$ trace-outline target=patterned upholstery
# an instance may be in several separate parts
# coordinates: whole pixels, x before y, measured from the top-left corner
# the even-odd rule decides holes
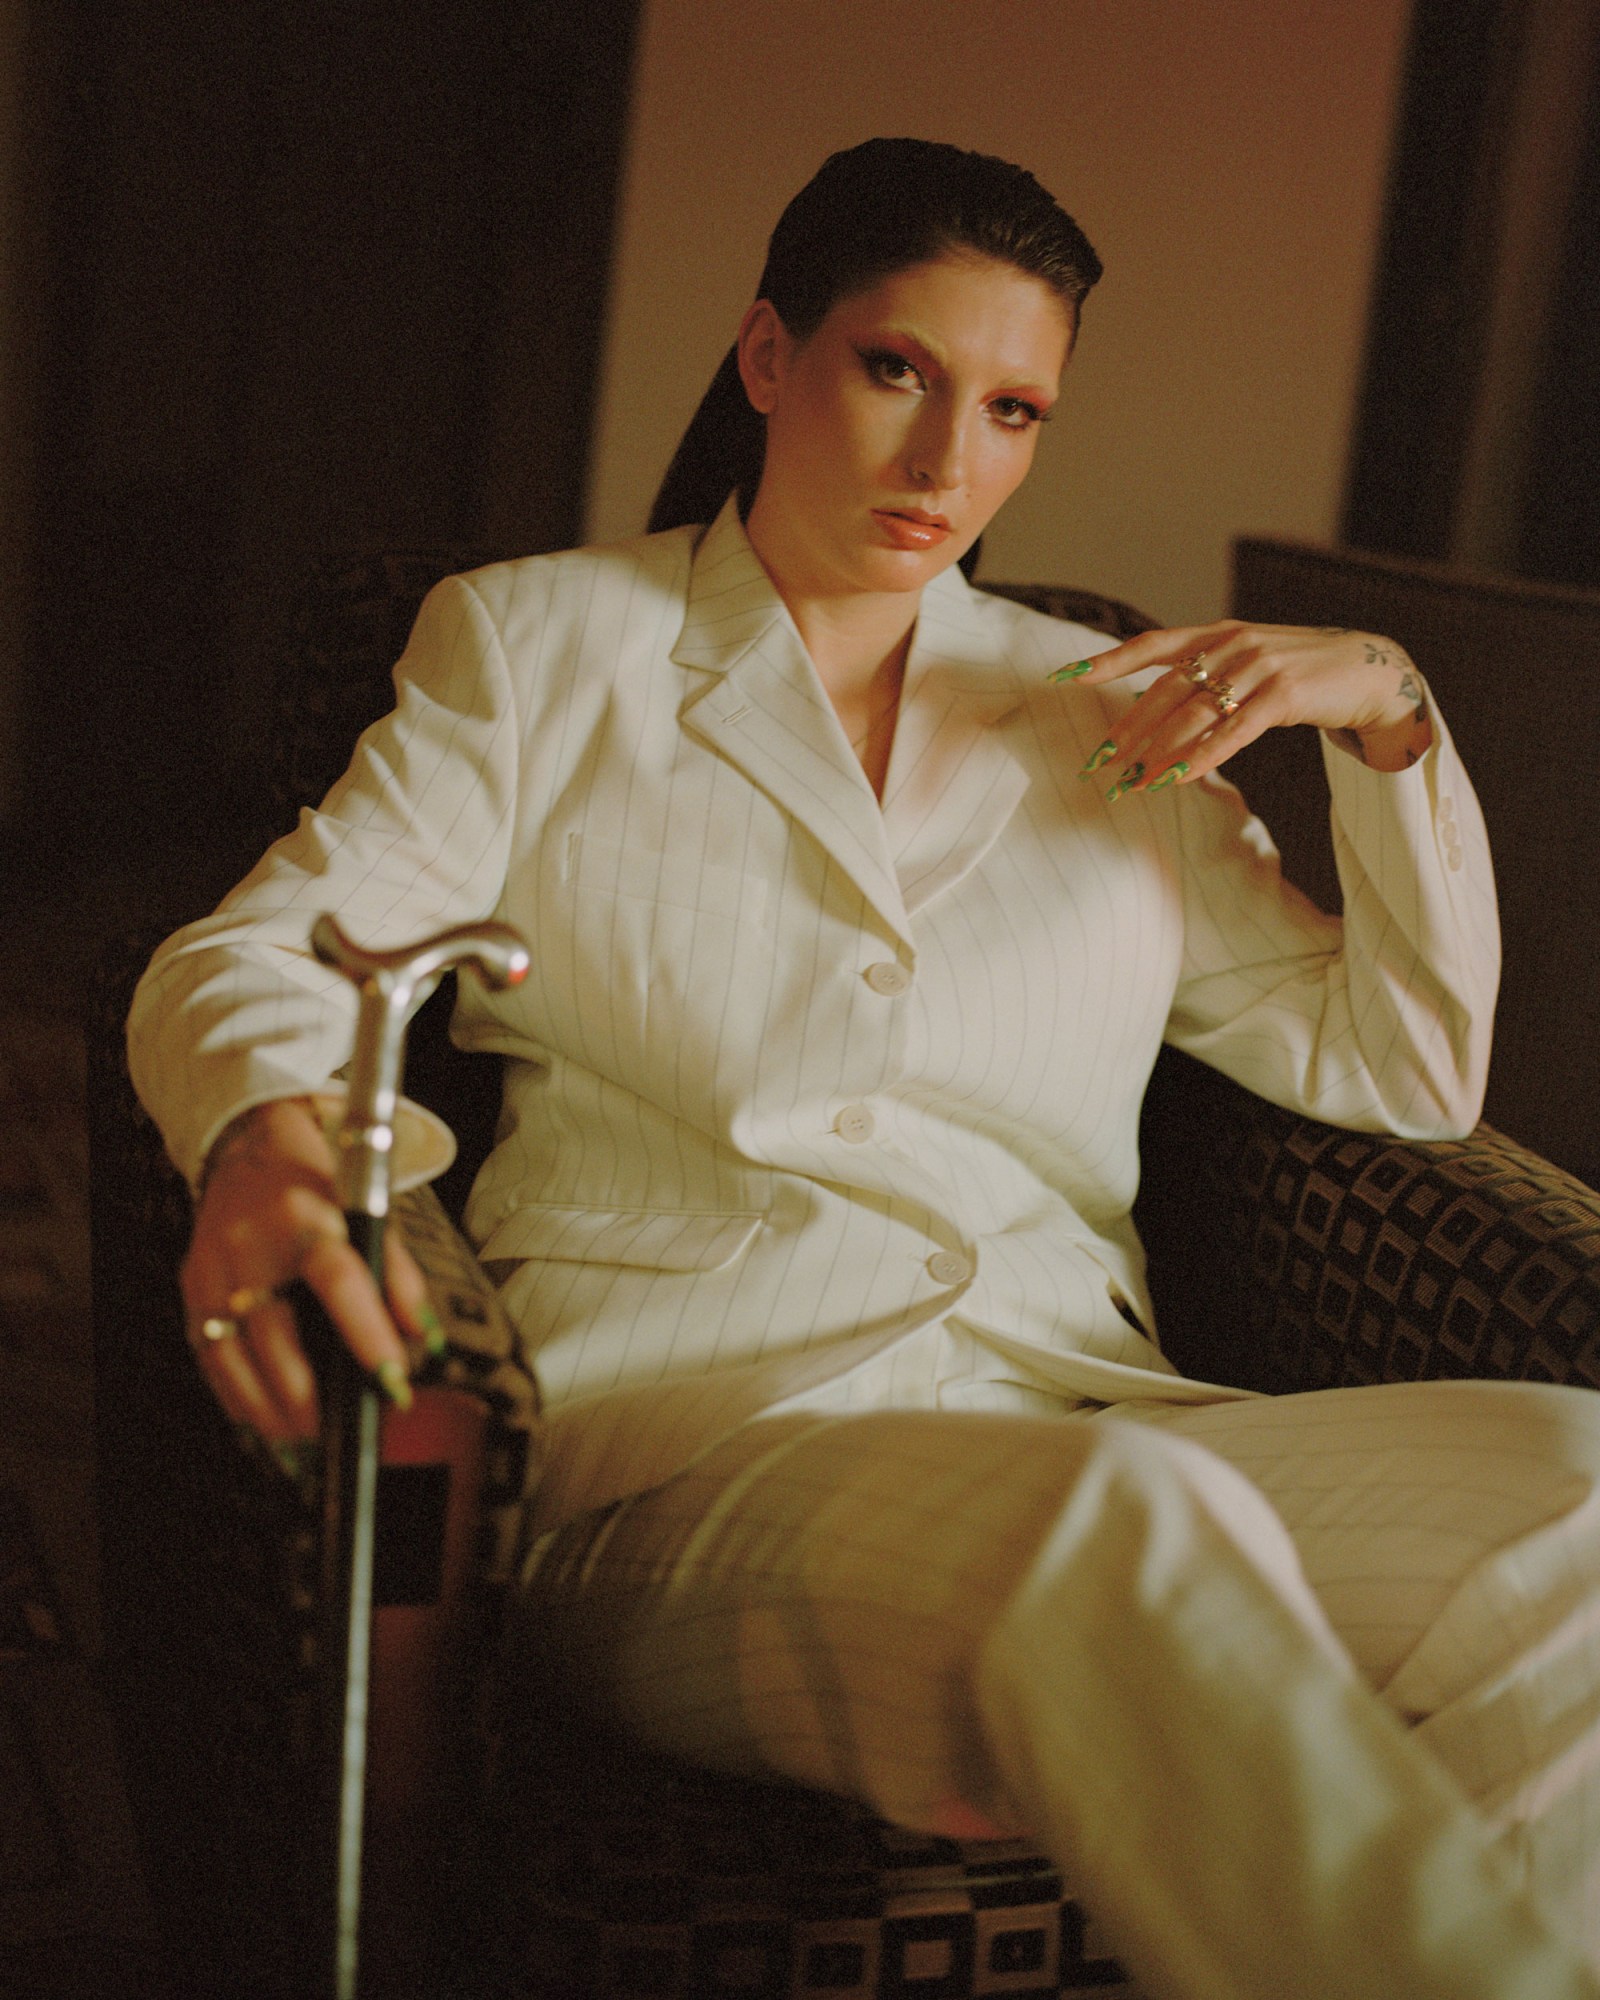
[[[102,965],[89,1041],[97,1386],[108,1677],[120,1714],[129,1779],[166,1925],[232,2000],[286,2000],[300,1990],[301,1818],[307,1780],[313,1483],[291,1484],[265,1456],[243,1453],[199,1382],[183,1342],[174,1275],[188,1227],[188,1202],[126,1080],[121,1034],[133,982],[158,939],[131,939]],[[480,1834],[442,1879],[476,1884],[461,1995],[557,2000],[705,2000],[730,1995],[1036,1995],[1131,1990],[1049,1862],[1022,1842],[965,1847],[910,1837],[837,1800],[709,1776],[586,1737],[570,1716],[503,1724]],[[1188,1371],[1275,1391],[1448,1373],[1600,1383],[1600,1196],[1485,1127],[1465,1141],[1426,1146],[1335,1130],[1270,1106],[1186,1057],[1164,1051],[1146,1099],[1139,1217],[1166,1347]],[[426,584],[474,555],[460,550],[330,565],[298,611],[278,695],[284,779],[259,814],[262,839],[285,824],[291,795],[316,796],[339,771],[352,735],[387,703],[389,671]],[[496,1070],[448,1045],[439,995],[413,1026],[408,1085],[455,1124],[465,1156],[443,1193],[456,1209],[494,1123]],[[456,1372],[496,1378],[504,1326],[466,1251],[425,1203],[415,1221],[461,1347]],[[1148,623],[1127,608],[1082,593],[1013,588],[1007,593],[1125,636]],[[508,1503],[523,1469],[517,1449],[502,1456],[501,1499]]]
[[[1137,1209],[1166,1349],[1189,1372],[1274,1393],[1339,1385],[1458,1376],[1569,1382],[1600,1388],[1600,1194],[1484,1124],[1466,1139],[1423,1144],[1326,1126],[1250,1097],[1198,1062],[1164,1050],[1147,1096],[1142,1134],[1145,1182]]]
[[[532,1740],[512,1761],[492,1830],[494,1851],[518,1857],[503,1902],[485,1899],[486,1933],[475,1938],[460,1990],[501,2000],[748,2000],[871,2000],[880,1995],[1045,1995],[1134,1991],[1051,1863],[1026,1841],[962,1843],[907,1833],[825,1794],[722,1778],[581,1736],[561,1742]]]

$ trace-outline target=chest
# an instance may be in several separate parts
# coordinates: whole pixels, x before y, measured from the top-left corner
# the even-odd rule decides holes
[[[1024,716],[995,728],[961,723],[927,697],[904,716],[887,801],[879,807],[839,732],[787,750],[775,775],[771,716],[763,714],[752,746],[733,690],[718,690],[718,707],[689,727],[682,700],[640,707],[601,701],[541,774],[539,809],[526,815],[507,883],[504,914],[536,940],[534,972],[514,1004],[529,1042],[697,1123],[723,1124],[738,1104],[829,1090],[846,1097],[893,1085],[969,1100],[976,1111],[1044,1109],[1084,1067],[1144,1067],[1158,1043],[1176,977],[1181,939],[1174,871],[1158,828],[1137,809],[1113,821],[1089,789],[1059,776],[1077,753]]]

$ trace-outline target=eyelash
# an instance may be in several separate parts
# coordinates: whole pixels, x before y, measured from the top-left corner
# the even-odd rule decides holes
[[[1007,406],[1023,413],[1026,422],[1022,424],[1008,424],[1001,418],[1003,428],[1023,429],[1050,421],[1052,412],[1020,398],[1005,397],[997,399],[995,407]]]
[[[894,350],[883,348],[860,349],[862,362],[872,378],[888,387],[898,389],[903,385],[896,372],[904,371],[922,381],[920,372],[906,356]],[[1020,412],[1025,421],[1013,422],[1004,414],[996,414],[996,421],[1003,430],[1021,431],[1050,420],[1051,412],[1020,397],[999,397],[990,407],[993,412]]]

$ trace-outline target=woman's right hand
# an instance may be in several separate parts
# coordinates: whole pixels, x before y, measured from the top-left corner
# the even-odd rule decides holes
[[[296,1098],[258,1105],[235,1120],[212,1147],[189,1248],[180,1273],[189,1341],[203,1374],[228,1416],[274,1445],[314,1436],[319,1422],[316,1384],[283,1289],[300,1279],[316,1294],[353,1354],[401,1405],[409,1402],[409,1356],[401,1327],[419,1339],[436,1327],[421,1272],[391,1226],[385,1236],[385,1278],[393,1313],[360,1255],[352,1248],[336,1191],[334,1155],[308,1100]]]

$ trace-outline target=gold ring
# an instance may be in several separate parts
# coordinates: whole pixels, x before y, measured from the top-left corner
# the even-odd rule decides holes
[[[271,1301],[275,1294],[269,1287],[239,1287],[228,1294],[225,1303],[226,1313],[236,1321],[247,1319],[252,1314]]]
[[[348,1224],[343,1214],[335,1209],[332,1220],[327,1226],[307,1225],[297,1233],[292,1246],[297,1272],[313,1248],[320,1244],[343,1245],[349,1242]]]
[[[1209,676],[1204,666],[1204,662],[1208,656],[1205,650],[1183,657],[1172,663],[1172,670],[1183,674],[1194,686],[1201,687],[1207,683]]]
[[[1219,682],[1205,689],[1217,710],[1219,717],[1225,718],[1236,710],[1240,705],[1233,692],[1231,684],[1224,682]]]
[[[240,1331],[239,1319],[224,1315],[212,1315],[202,1320],[200,1327],[201,1336],[208,1342],[218,1344],[237,1337]]]

